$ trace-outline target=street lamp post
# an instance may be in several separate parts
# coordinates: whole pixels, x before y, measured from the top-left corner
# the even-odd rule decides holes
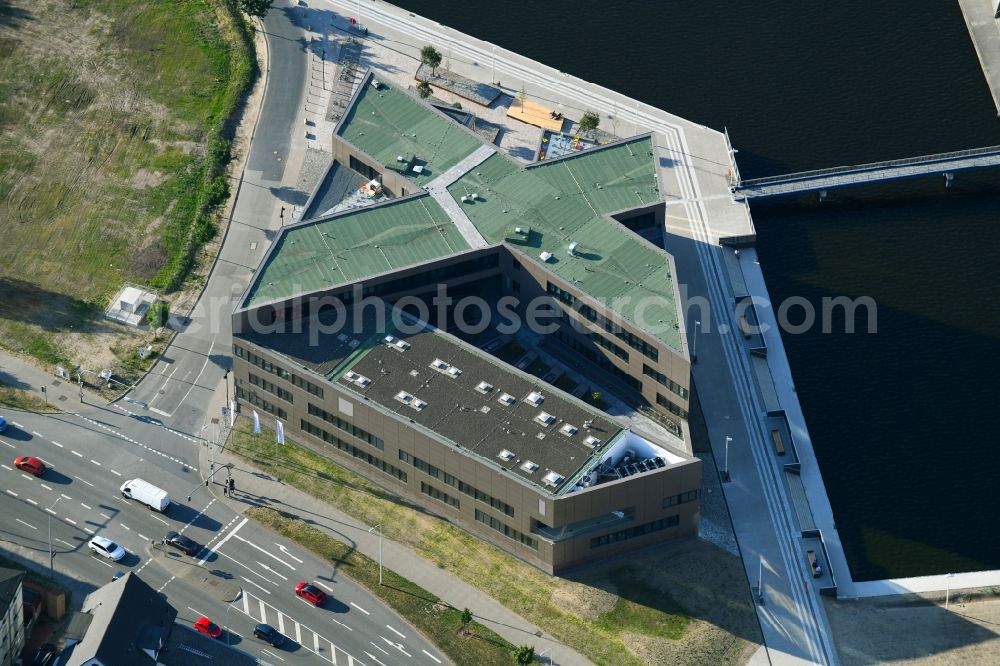
[[[730,480],[730,476],[728,466],[728,457],[729,445],[732,440],[732,437],[726,435],[725,442],[725,450],[724,463],[723,480],[727,482]]]
[[[697,345],[698,333],[700,328],[701,322],[696,320],[692,346],[692,357],[691,362],[696,364],[697,358]]]
[[[383,583],[383,570],[382,547],[382,523],[372,527],[368,530],[369,534],[378,529],[379,541],[379,584],[382,585]]]
[[[51,519],[54,512],[54,508],[58,502],[63,498],[61,496],[55,500],[51,506],[46,510],[48,515],[48,535],[49,557],[50,578],[54,578],[53,553],[51,530]]]
[[[945,576],[947,584],[946,593],[946,599],[945,608],[948,609],[950,600],[950,593],[951,579],[954,577],[954,573],[950,573]]]
[[[542,659],[547,654],[551,652],[552,648],[547,648],[537,655],[540,662]],[[555,662],[550,655],[548,658],[548,664],[551,666],[556,666],[556,662]]]
[[[761,554],[759,557],[759,570],[758,577],[757,596],[757,600],[759,604],[764,605],[764,599],[762,587],[762,573],[763,559]]]

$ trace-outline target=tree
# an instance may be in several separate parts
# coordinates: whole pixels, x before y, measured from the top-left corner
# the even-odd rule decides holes
[[[461,612],[461,617],[462,629],[463,633],[468,633],[468,627],[471,623],[473,619],[473,616],[471,612],[467,607]]]
[[[601,119],[597,113],[587,110],[583,115],[579,123],[580,131],[583,132],[589,132],[598,128]]]
[[[149,308],[147,315],[147,320],[151,327],[156,328],[164,326],[167,322],[169,318],[169,304],[162,301],[158,301]]]
[[[418,83],[417,87],[417,91],[420,97],[424,99],[428,98],[432,93],[432,86],[425,80],[423,80]]]
[[[534,659],[534,647],[526,645],[521,645],[514,650],[513,655],[514,663],[520,666],[526,666],[532,663]]]
[[[420,58],[422,63],[432,69],[432,75],[436,75],[436,67],[440,65],[442,61],[442,55],[432,45],[425,45],[420,52]]]
[[[274,0],[240,0],[240,6],[243,11],[251,17],[264,18],[269,10],[272,6]]]

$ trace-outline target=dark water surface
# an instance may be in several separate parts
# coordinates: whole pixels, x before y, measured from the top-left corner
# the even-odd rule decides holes
[[[774,301],[797,294],[817,303],[826,295],[871,296],[879,305],[877,334],[784,336],[795,381],[855,580],[1000,568],[999,428],[1000,330],[1000,173],[960,176],[946,193],[941,177],[837,193],[821,206],[810,200],[752,207],[762,264]],[[396,0],[396,5],[699,123],[730,132],[744,178],[1000,144],[1000,122],[957,4],[940,0],[805,2],[765,0],[742,3],[702,0],[688,2],[556,0],[536,4],[509,0]],[[506,87],[519,88],[521,81],[502,81]]]

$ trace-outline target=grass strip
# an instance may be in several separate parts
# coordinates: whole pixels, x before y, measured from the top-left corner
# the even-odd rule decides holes
[[[510,665],[514,646],[494,632],[475,621],[470,623],[467,636],[462,630],[461,611],[450,606],[431,593],[389,569],[383,569],[384,584],[379,584],[378,563],[345,544],[306,523],[294,515],[264,507],[255,507],[246,511],[246,515],[313,552],[335,566],[337,570],[361,584],[415,627],[457,665],[480,666],[485,664]]]
[[[60,411],[57,407],[51,404],[47,404],[43,399],[27,391],[2,384],[0,384],[0,404],[13,408],[27,411],[47,413],[52,413]]]

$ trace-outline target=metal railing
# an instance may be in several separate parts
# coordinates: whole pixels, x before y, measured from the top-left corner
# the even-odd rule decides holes
[[[774,184],[780,184],[803,180],[811,180],[826,176],[847,175],[854,173],[874,171],[914,165],[932,164],[982,156],[996,155],[1000,156],[1000,145],[980,148],[928,155],[857,165],[832,167],[823,169],[799,172],[777,176],[772,176],[740,181],[737,189],[747,189]]]

